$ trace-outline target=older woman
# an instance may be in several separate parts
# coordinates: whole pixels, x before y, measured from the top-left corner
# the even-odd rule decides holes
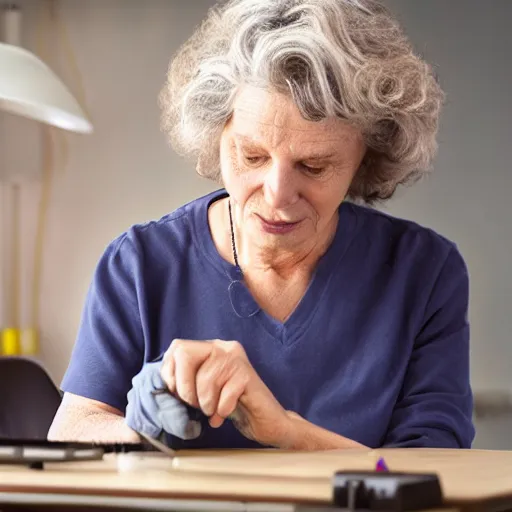
[[[163,437],[174,447],[244,447],[267,446],[296,449],[397,446],[406,447],[470,447],[474,433],[469,375],[468,278],[466,267],[454,244],[432,231],[374,210],[370,205],[390,198],[398,186],[419,177],[429,166],[436,149],[436,135],[443,96],[430,67],[415,54],[393,17],[374,0],[232,0],[213,10],[173,60],[162,96],[164,123],[176,150],[196,158],[198,172],[222,183],[224,189],[198,199],[159,220],[134,227],[114,241],[101,258],[91,286],[72,359],[62,385],[66,395],[49,434],[52,439],[138,440],[138,433]]]

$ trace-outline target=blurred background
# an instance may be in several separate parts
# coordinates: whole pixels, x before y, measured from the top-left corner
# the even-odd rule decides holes
[[[0,259],[2,263],[0,308],[5,354],[23,353],[42,363],[57,384],[63,376],[73,345],[85,296],[96,263],[108,243],[132,224],[158,217],[217,187],[196,175],[192,164],[174,155],[159,130],[158,92],[164,81],[169,59],[215,2],[209,0],[17,0],[22,17],[20,44],[42,59],[64,83],[94,127],[93,133],[79,134],[48,127],[0,109],[0,170],[1,200]],[[477,448],[512,449],[512,269],[512,226],[510,151],[512,143],[512,67],[509,56],[512,49],[512,1],[506,0],[387,0],[387,4],[402,22],[418,51],[434,64],[448,97],[439,136],[440,148],[431,177],[407,190],[402,190],[384,209],[432,228],[456,242],[469,267],[471,281],[472,381],[476,397]],[[6,74],[0,67],[0,85]]]

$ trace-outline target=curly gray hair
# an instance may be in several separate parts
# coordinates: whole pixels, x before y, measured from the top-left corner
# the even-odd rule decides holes
[[[248,84],[271,89],[291,96],[305,119],[316,121],[334,116],[355,124],[362,130],[368,150],[349,190],[349,198],[369,203],[391,198],[398,185],[412,182],[427,172],[437,149],[436,138],[440,111],[444,95],[429,65],[416,55],[398,23],[380,2],[373,0],[230,0],[210,10],[206,19],[172,59],[166,83],[161,92],[162,126],[177,153],[197,158],[197,170],[201,175],[220,181],[220,139],[223,128],[231,116],[236,95],[241,86]]]

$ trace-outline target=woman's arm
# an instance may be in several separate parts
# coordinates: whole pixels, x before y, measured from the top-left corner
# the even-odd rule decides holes
[[[48,439],[52,441],[67,441],[113,443],[137,443],[141,441],[139,435],[128,427],[121,411],[104,403],[69,393],[65,393],[61,404],[58,410],[48,433]]]
[[[401,390],[390,421],[384,446],[399,447],[470,448],[475,432],[472,420],[472,394],[470,384],[470,352],[469,343],[470,333],[468,321],[469,284],[467,268],[459,252],[453,247],[446,259],[432,291],[425,311],[423,325],[417,336]]]
[[[50,439],[72,441],[129,442],[138,440],[124,422],[124,413],[133,376],[139,371],[143,364],[144,340],[137,297],[142,293],[137,290],[137,276],[140,272],[140,259],[138,255],[136,239],[133,234],[125,234],[109,244],[98,264],[87,294],[76,342],[61,387],[65,394],[48,435]]]
[[[362,448],[368,448],[357,442],[315,425],[293,412],[288,411],[288,415],[290,419],[289,433],[286,441],[278,448],[294,450],[317,451],[335,449]]]

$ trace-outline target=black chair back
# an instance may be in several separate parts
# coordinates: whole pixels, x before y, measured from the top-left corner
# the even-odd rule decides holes
[[[61,393],[42,366],[31,360],[19,357],[0,357],[0,438],[7,439],[26,439],[39,440],[46,439],[49,428],[61,401]]]

